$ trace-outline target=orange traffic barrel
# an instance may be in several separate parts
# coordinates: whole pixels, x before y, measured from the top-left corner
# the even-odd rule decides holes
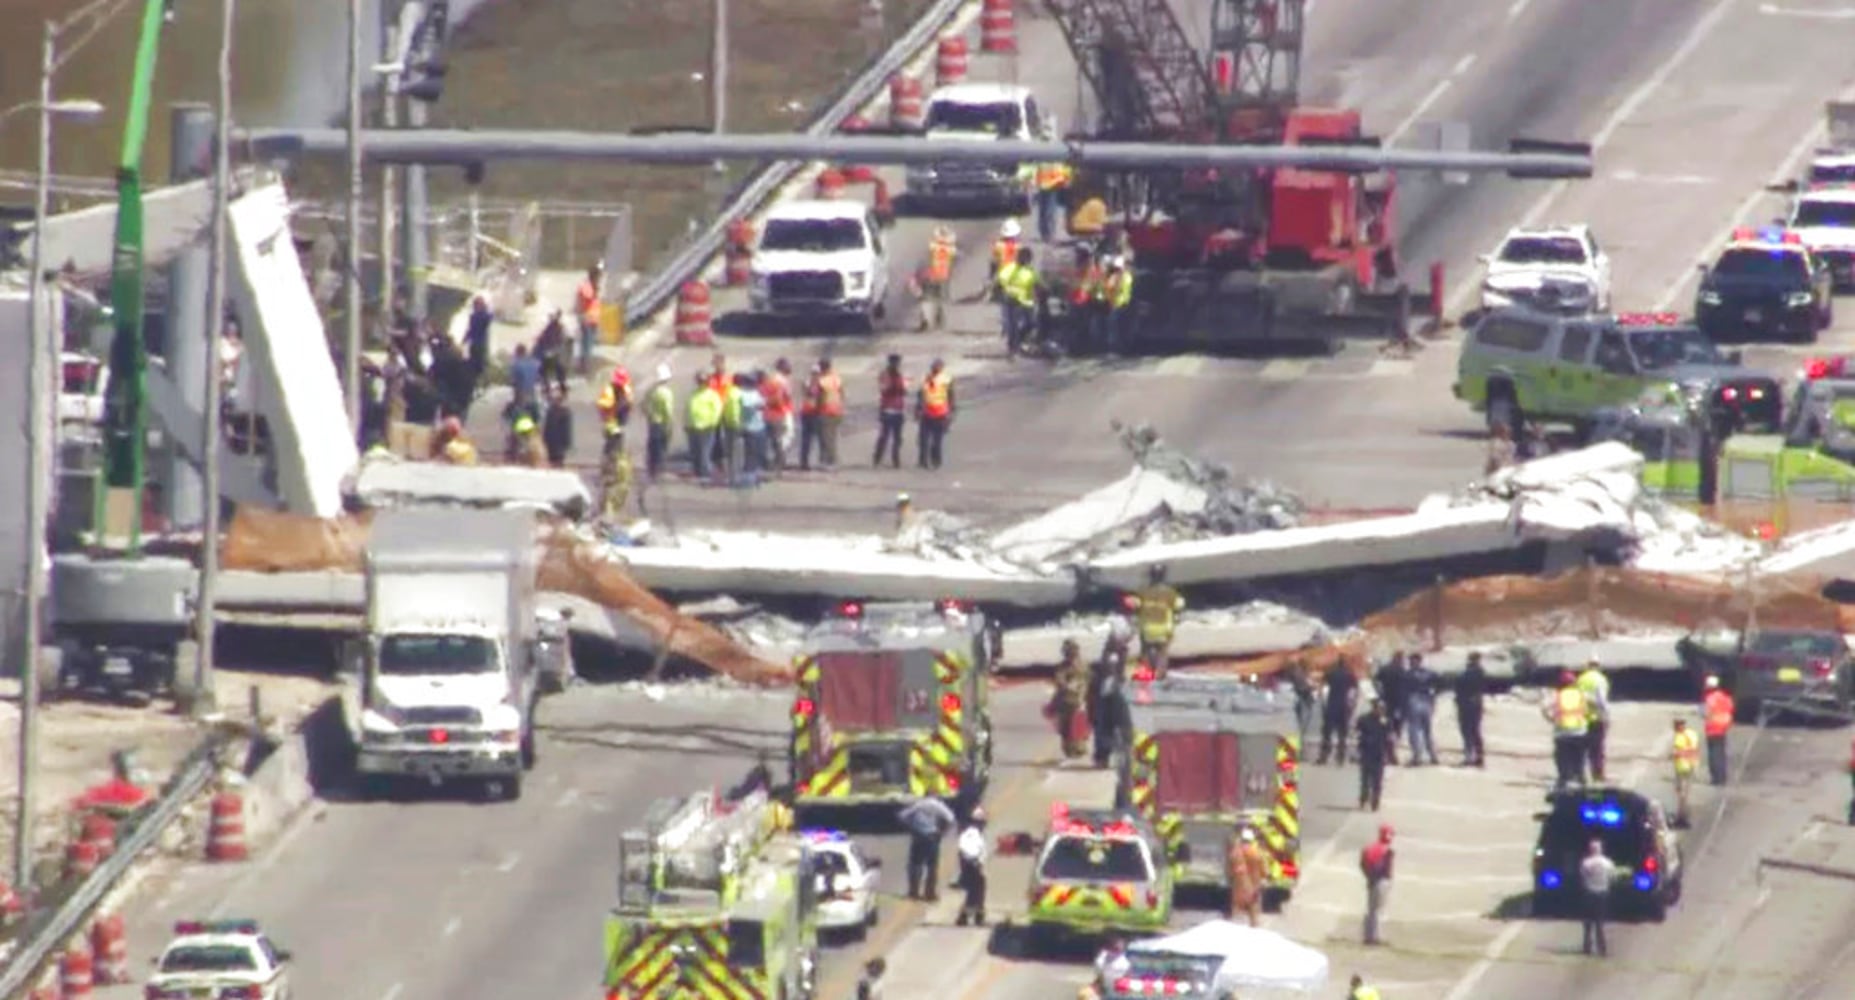
[[[980,16],[980,30],[981,50],[986,53],[1001,54],[1014,54],[1018,51],[1013,4],[1013,0],[984,0]]]
[[[822,199],[837,199],[843,195],[847,180],[844,172],[834,168],[826,168],[819,173],[815,183],[816,196]]]
[[[964,37],[956,35],[947,35],[939,39],[936,54],[936,85],[942,87],[963,82],[966,77],[968,66],[968,47]]]
[[[249,856],[245,832],[245,815],[242,794],[227,789],[214,796],[211,803],[206,853],[208,860],[222,862],[247,860]]]
[[[71,945],[64,954],[60,962],[60,983],[63,1000],[78,1000],[91,997],[94,983],[94,972],[92,956],[86,943],[79,941]]]
[[[890,124],[894,129],[916,129],[922,127],[924,120],[924,87],[919,79],[904,73],[898,73],[891,78],[889,85],[890,107]]]
[[[711,316],[711,292],[706,282],[697,280],[684,283],[679,290],[674,323],[676,344],[686,346],[713,346],[713,334]]]
[[[99,985],[119,985],[131,982],[126,934],[126,921],[118,914],[107,914],[97,918],[92,925],[91,946],[94,958],[94,978]]]
[[[751,277],[752,247],[755,233],[753,225],[750,221],[743,219],[731,223],[727,232],[727,239],[724,255],[725,266],[724,279],[729,286],[740,287],[749,284]]]
[[[95,843],[81,839],[68,846],[66,851],[64,873],[66,879],[75,880],[86,878],[96,870],[102,859],[100,851]]]

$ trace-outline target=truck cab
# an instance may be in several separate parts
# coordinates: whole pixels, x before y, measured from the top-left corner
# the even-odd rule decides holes
[[[888,290],[888,256],[878,221],[869,205],[853,200],[807,200],[781,203],[770,210],[751,261],[750,303],[753,313],[765,317],[852,317],[871,327],[885,315]]]
[[[343,700],[356,745],[356,770],[368,790],[382,790],[396,780],[480,783],[487,792],[511,799],[520,796],[522,775],[536,763],[535,710],[542,691],[559,687],[561,677],[544,685],[540,677],[546,647],[536,600],[532,518],[521,511],[388,510],[375,519],[365,561],[366,633],[358,651],[358,676]]]
[[[929,96],[924,111],[925,136],[930,141],[960,140],[965,141],[990,140],[1037,141],[1055,133],[1056,123],[1043,112],[1029,87],[994,83],[963,83],[939,87]],[[924,207],[995,208],[1018,214],[1027,210],[1031,183],[1021,166],[952,162],[910,166],[905,174],[909,198]]]

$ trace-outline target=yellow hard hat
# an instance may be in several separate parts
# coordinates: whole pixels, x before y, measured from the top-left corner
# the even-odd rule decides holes
[[[525,415],[518,416],[514,423],[513,428],[516,434],[524,434],[533,432],[537,427],[534,420],[531,416]]]

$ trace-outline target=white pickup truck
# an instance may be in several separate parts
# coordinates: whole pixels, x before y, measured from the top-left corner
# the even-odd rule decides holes
[[[856,200],[809,200],[780,203],[768,213],[751,264],[750,306],[755,314],[768,317],[797,317],[839,316],[857,318],[872,328],[884,315],[888,284],[888,260],[879,225],[870,206]]]
[[[929,97],[924,112],[925,137],[929,140],[995,140],[1038,141],[1055,132],[1056,123],[1042,112],[1029,87],[994,83],[963,83],[937,88]],[[906,172],[907,197],[918,209],[953,208],[1001,208],[1018,215],[1027,210],[1032,184],[1027,170],[1007,165],[948,162],[910,166]]]
[[[356,680],[342,702],[356,745],[355,766],[366,792],[380,791],[396,780],[481,782],[486,793],[519,798],[523,775],[536,761],[535,712],[540,695],[565,686],[566,653],[546,634],[536,602],[536,567],[532,516],[523,511],[406,509],[383,511],[373,522],[365,563],[367,629]]]

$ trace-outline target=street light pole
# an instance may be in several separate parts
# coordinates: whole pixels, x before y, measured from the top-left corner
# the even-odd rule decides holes
[[[55,67],[56,27],[48,21],[44,28],[39,99],[39,140],[35,182],[33,245],[28,286],[29,318],[28,448],[26,585],[24,635],[25,653],[22,669],[18,767],[19,800],[15,828],[14,884],[29,893],[33,885],[33,824],[36,802],[38,680],[43,639],[41,623],[46,589],[49,471],[51,429],[46,394],[52,378],[49,362],[51,332],[47,321],[50,303],[44,288],[44,261],[45,225],[49,211],[49,186],[51,171],[52,78]]]
[[[360,367],[362,344],[361,245],[361,211],[363,182],[361,135],[363,63],[361,21],[362,0],[349,0],[348,23],[349,39],[347,151],[348,160],[346,314],[343,384],[351,435],[358,435],[361,427],[362,397]]]
[[[216,595],[219,564],[221,412],[223,389],[221,355],[225,324],[230,174],[231,65],[236,0],[221,0],[222,14],[213,177],[213,210],[209,253],[211,258],[206,309],[208,358],[203,412],[203,510],[199,584],[195,602],[197,659],[194,668],[195,715],[214,713],[217,707],[213,669],[216,628]]]

